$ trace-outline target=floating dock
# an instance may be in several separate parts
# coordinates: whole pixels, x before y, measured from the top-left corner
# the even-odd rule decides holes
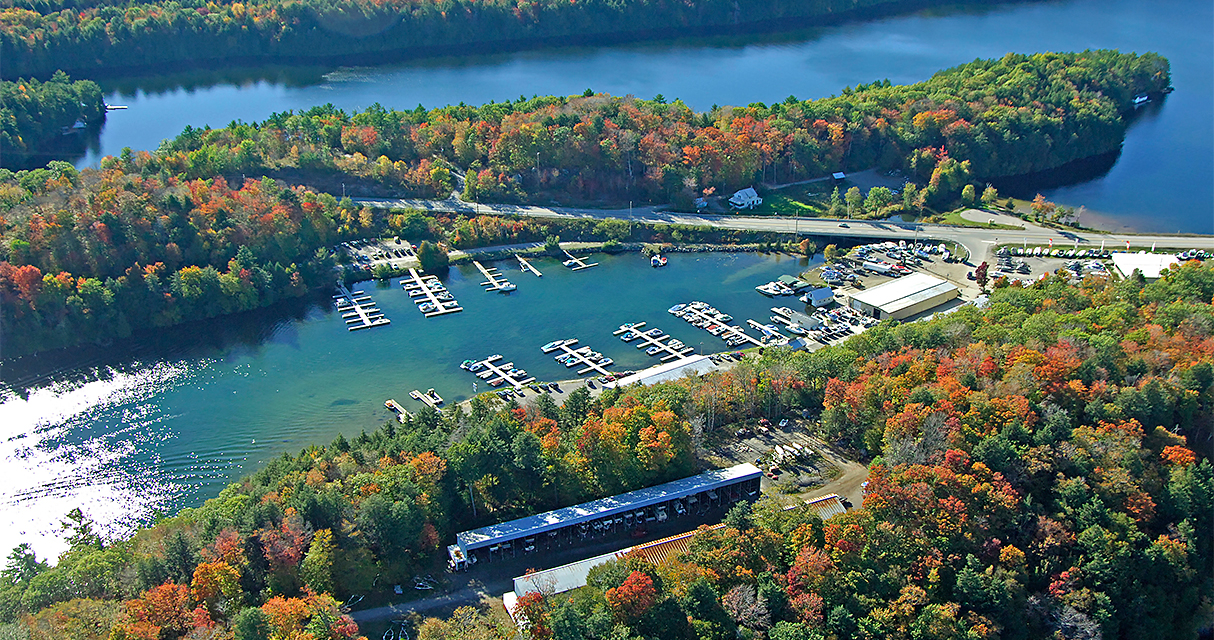
[[[703,309],[691,306],[696,303],[690,303],[680,312],[685,320],[690,313],[693,317],[692,322],[699,320],[712,324],[716,324],[722,326],[722,331],[715,335],[728,342],[734,338],[749,342],[757,346],[764,346],[763,342],[751,336],[741,327],[734,326],[720,320],[712,314]]]
[[[390,320],[385,317],[382,311],[377,308],[372,298],[360,290],[352,292],[340,281],[337,285],[338,294],[333,296],[335,306],[341,313],[349,331],[353,331],[378,326],[390,325]]]
[[[584,366],[575,372],[579,375],[583,375],[593,371],[605,376],[612,374],[604,368],[614,363],[609,358],[605,359],[606,363],[593,361],[589,356],[593,352],[587,345],[574,350],[573,345],[577,344],[577,339],[567,339],[553,349],[546,350],[541,348],[546,353],[558,350],[562,352],[555,358],[572,358],[573,364],[565,364],[569,368],[580,366]]]
[[[494,355],[474,363],[467,370],[486,380],[491,387],[497,387],[507,384],[519,390],[529,383],[536,381],[535,377],[527,375],[524,370],[521,374],[511,374],[514,362],[502,364],[496,363],[504,357],[500,355]]]
[[[478,261],[473,261],[474,265],[488,280],[479,284],[484,287],[487,292],[493,291],[506,293],[515,290],[516,286],[505,278],[496,267],[485,267]]]
[[[576,257],[566,250],[564,250],[565,255],[570,258],[562,263],[566,266],[569,267],[574,271],[590,268],[598,265],[598,263],[586,263],[584,258],[580,258]]]
[[[398,421],[404,423],[408,417],[412,417],[412,414],[401,406],[398,402],[393,399],[389,399],[385,401],[385,407],[394,412],[397,416]]]
[[[538,277],[542,277],[543,274],[526,259],[520,255],[516,254],[516,258],[517,258],[523,271],[529,271]]]
[[[436,410],[441,411],[441,406],[444,402],[443,398],[437,394],[432,387],[424,393],[418,390],[410,391],[410,397]]]
[[[690,346],[674,347],[664,341],[671,337],[658,329],[651,329],[647,331],[643,331],[639,328],[644,326],[644,323],[632,323],[631,336],[626,333],[621,339],[627,342],[640,339],[637,348],[647,350],[654,347],[659,347],[658,352],[650,355],[660,355],[660,361],[665,362],[676,359],[683,359],[694,353],[695,348]]]
[[[777,331],[773,331],[760,322],[748,318],[747,323],[766,337],[769,333],[778,339],[768,342],[761,342],[761,346],[776,346],[788,344],[789,340],[787,337]]]
[[[415,268],[410,268],[408,276],[402,278],[401,286],[419,306],[419,310],[428,318],[446,314],[459,312],[463,310],[453,296],[441,283],[436,276],[431,275],[423,276]]]

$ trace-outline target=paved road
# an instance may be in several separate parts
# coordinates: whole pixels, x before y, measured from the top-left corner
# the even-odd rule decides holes
[[[625,219],[643,223],[701,225],[732,229],[862,238],[904,240],[925,239],[955,241],[966,247],[974,263],[988,259],[991,246],[997,243],[1053,244],[1061,249],[1078,246],[1097,247],[1102,245],[1111,250],[1125,247],[1127,241],[1136,247],[1154,246],[1164,248],[1214,250],[1214,236],[1107,233],[1095,231],[1049,229],[1018,220],[1014,222],[1024,226],[1023,230],[968,228],[932,224],[811,218],[731,216],[669,212],[650,206],[625,209],[599,209],[468,203],[452,198],[446,200],[382,199],[355,199],[360,203],[386,208],[416,208],[422,210],[553,218]],[[990,213],[968,212],[969,217],[990,218]]]

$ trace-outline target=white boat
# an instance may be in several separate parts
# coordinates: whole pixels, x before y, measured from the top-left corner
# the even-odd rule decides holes
[[[508,292],[516,290],[517,286],[509,282],[505,282],[498,286],[497,290],[501,292]]]
[[[566,342],[564,340],[556,340],[545,345],[541,347],[541,351],[545,353],[549,353],[557,349]]]
[[[656,267],[654,268],[666,266],[668,262],[667,258],[659,255],[655,255],[651,257],[651,266]]]
[[[791,324],[787,326],[788,331],[796,335],[806,335],[807,331],[802,327],[798,324]]]
[[[646,351],[647,355],[652,356],[658,354],[662,350],[661,347],[655,345],[650,347]]]
[[[661,335],[662,331],[657,328],[652,328],[644,334],[651,337],[656,337]]]
[[[716,319],[723,323],[727,323],[733,320],[732,315],[720,313],[716,315]]]
[[[773,297],[781,294],[776,282],[769,282],[755,287],[756,291],[766,296]]]
[[[678,312],[683,310],[688,305],[682,304],[677,304],[668,309],[668,313],[674,314]]]
[[[438,308],[432,303],[427,302],[419,305],[419,310],[423,313],[428,313],[436,310]]]
[[[613,364],[613,360],[610,358],[604,358],[598,363],[600,367],[605,367],[609,366]]]
[[[630,331],[621,336],[620,339],[623,341],[628,342],[637,338],[639,336],[638,332]]]

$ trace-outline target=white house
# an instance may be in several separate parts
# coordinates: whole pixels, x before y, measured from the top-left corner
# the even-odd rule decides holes
[[[739,209],[751,209],[763,203],[763,201],[752,186],[738,191],[728,200],[730,204]]]

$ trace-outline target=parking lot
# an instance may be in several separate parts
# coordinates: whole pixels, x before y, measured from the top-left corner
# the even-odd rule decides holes
[[[344,253],[348,262],[353,264],[365,271],[370,271],[380,264],[386,264],[394,269],[400,269],[419,266],[415,247],[405,240],[396,237],[391,239],[375,239],[351,241],[341,243],[334,249],[340,253]]]

